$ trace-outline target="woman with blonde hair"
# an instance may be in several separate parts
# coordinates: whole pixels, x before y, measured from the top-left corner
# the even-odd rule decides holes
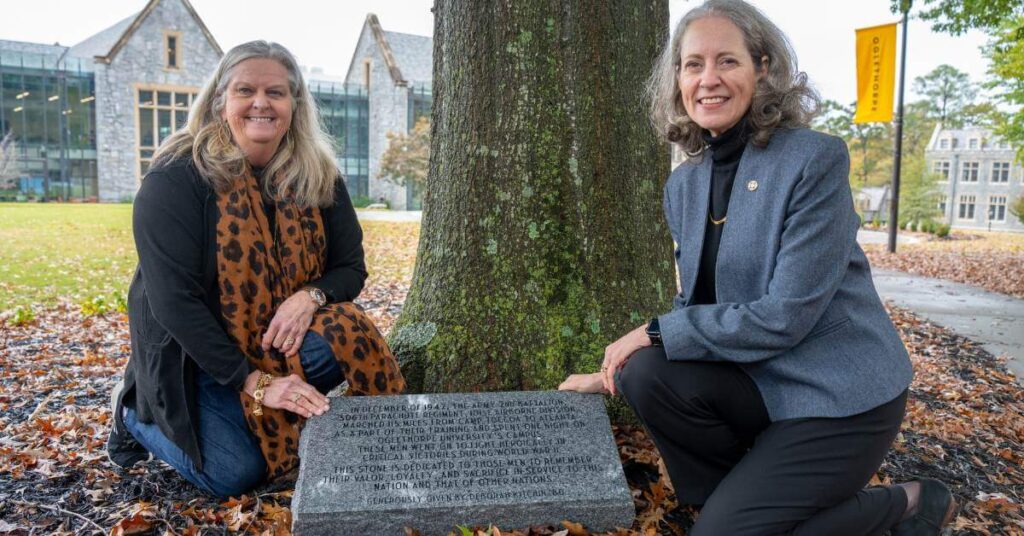
[[[123,468],[156,455],[208,494],[223,497],[241,494],[296,467],[299,431],[305,419],[328,410],[327,392],[347,379],[349,393],[362,395],[403,392],[405,382],[387,345],[365,313],[353,303],[366,278],[361,229],[338,169],[329,137],[322,131],[316,106],[293,55],[276,42],[252,41],[229,50],[195,102],[186,127],[171,135],[160,147],[133,203],[133,228],[139,263],[129,290],[128,309],[132,349],[123,380],[112,395],[113,423],[107,446],[110,460]]]
[[[755,8],[740,0],[709,0],[683,16],[650,79],[651,115],[657,131],[689,156],[666,180],[663,207],[675,243],[681,290],[671,310],[626,334],[607,347],[600,373],[569,376],[561,389],[622,394],[647,428],[662,455],[680,503],[703,506],[691,534],[809,534],[813,535],[936,534],[952,518],[956,505],[944,484],[927,478],[898,485],[865,488],[900,429],[913,371],[906,351],[873,286],[867,259],[855,240],[859,225],[848,183],[849,157],[844,141],[806,128],[818,102],[784,34]]]

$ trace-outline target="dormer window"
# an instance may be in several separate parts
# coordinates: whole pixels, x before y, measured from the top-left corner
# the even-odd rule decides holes
[[[181,61],[180,48],[181,36],[180,32],[165,32],[164,37],[164,50],[165,68],[177,70],[181,68]]]
[[[941,139],[940,142],[940,149],[948,149],[949,145],[949,140],[947,139]]]

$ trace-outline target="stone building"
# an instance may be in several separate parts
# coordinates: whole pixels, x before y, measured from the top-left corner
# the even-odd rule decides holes
[[[42,198],[120,201],[132,199],[159,143],[185,123],[193,99],[222,56],[222,50],[188,0],[150,0],[141,11],[72,47],[0,40],[0,139],[8,135],[15,166],[14,178],[0,177],[0,200]],[[361,203],[383,200],[396,209],[419,208],[421,198],[412,186],[399,187],[379,176],[380,157],[386,148],[388,131],[409,131],[418,116],[429,116],[431,104],[432,39],[426,37],[383,31],[375,15],[368,16],[346,77],[334,79],[317,70],[306,73],[308,87],[318,104],[323,125],[336,142],[338,163],[351,196]]]
[[[1024,225],[1008,210],[1013,201],[1024,194],[1024,169],[1015,159],[1016,149],[1006,142],[999,139],[983,128],[969,127],[958,129],[945,129],[940,125],[935,128],[927,146],[925,155],[928,168],[939,176],[939,209],[942,214],[941,219],[953,228],[1024,232]]]
[[[96,93],[103,96],[96,105],[97,162],[102,182],[99,192],[101,202],[132,198],[137,189],[139,179],[147,170],[156,147],[175,130],[184,125],[193,99],[220,59],[222,50],[187,0],[151,0],[141,12],[71,48],[70,55],[95,58],[95,75]]]
[[[375,14],[369,14],[364,24],[345,79],[348,85],[360,85],[365,88],[369,99],[369,176],[374,179],[369,182],[369,196],[373,199],[387,202],[394,209],[419,209],[421,204],[419,193],[411,183],[402,187],[380,176],[380,159],[388,144],[387,132],[408,132],[420,116],[430,116],[432,71],[432,39],[428,37],[384,31]]]

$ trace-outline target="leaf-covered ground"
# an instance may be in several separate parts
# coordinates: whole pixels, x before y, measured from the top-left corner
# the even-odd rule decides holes
[[[129,472],[119,471],[105,459],[104,446],[110,420],[109,390],[122,371],[129,353],[126,318],[121,313],[84,317],[74,304],[64,303],[40,312],[32,325],[0,327],[0,533],[29,534],[111,532],[115,534],[183,534],[245,532],[256,534],[288,534],[292,488],[287,483],[225,502],[208,499],[161,462],[142,463]],[[878,474],[876,482],[900,482],[914,475],[934,476],[948,482],[964,506],[954,525],[954,534],[1024,534],[1021,506],[1024,494],[1024,397],[1000,363],[976,345],[900,310],[890,311],[908,346],[917,372],[902,433]],[[696,512],[678,506],[659,466],[659,457],[641,428],[623,427],[615,430],[619,451],[639,515],[633,527],[614,534],[685,534]],[[362,303],[382,326],[390,325],[404,298],[404,288],[378,284],[367,290]],[[489,534],[587,534],[581,527],[567,522],[560,527],[504,527]]]
[[[872,266],[907,272],[934,278],[946,279],[981,287],[993,292],[1024,298],[1024,234],[974,231],[956,231],[945,239],[938,239],[925,234],[916,234],[925,241],[915,244],[898,245],[896,254],[890,254],[884,245],[872,244],[864,247]]]

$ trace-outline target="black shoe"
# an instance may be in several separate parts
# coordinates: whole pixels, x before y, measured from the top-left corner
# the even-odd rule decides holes
[[[121,416],[121,396],[124,386],[123,380],[116,383],[111,395],[111,427],[107,442],[107,457],[112,463],[121,468],[126,469],[141,461],[147,461],[152,460],[152,454],[145,449],[125,428]]]
[[[916,480],[920,483],[920,492],[917,511],[913,516],[902,521],[893,527],[891,531],[891,536],[923,536],[939,535],[943,527],[950,523],[955,516],[957,509],[957,504],[947,486],[941,482],[933,479],[921,478]]]

